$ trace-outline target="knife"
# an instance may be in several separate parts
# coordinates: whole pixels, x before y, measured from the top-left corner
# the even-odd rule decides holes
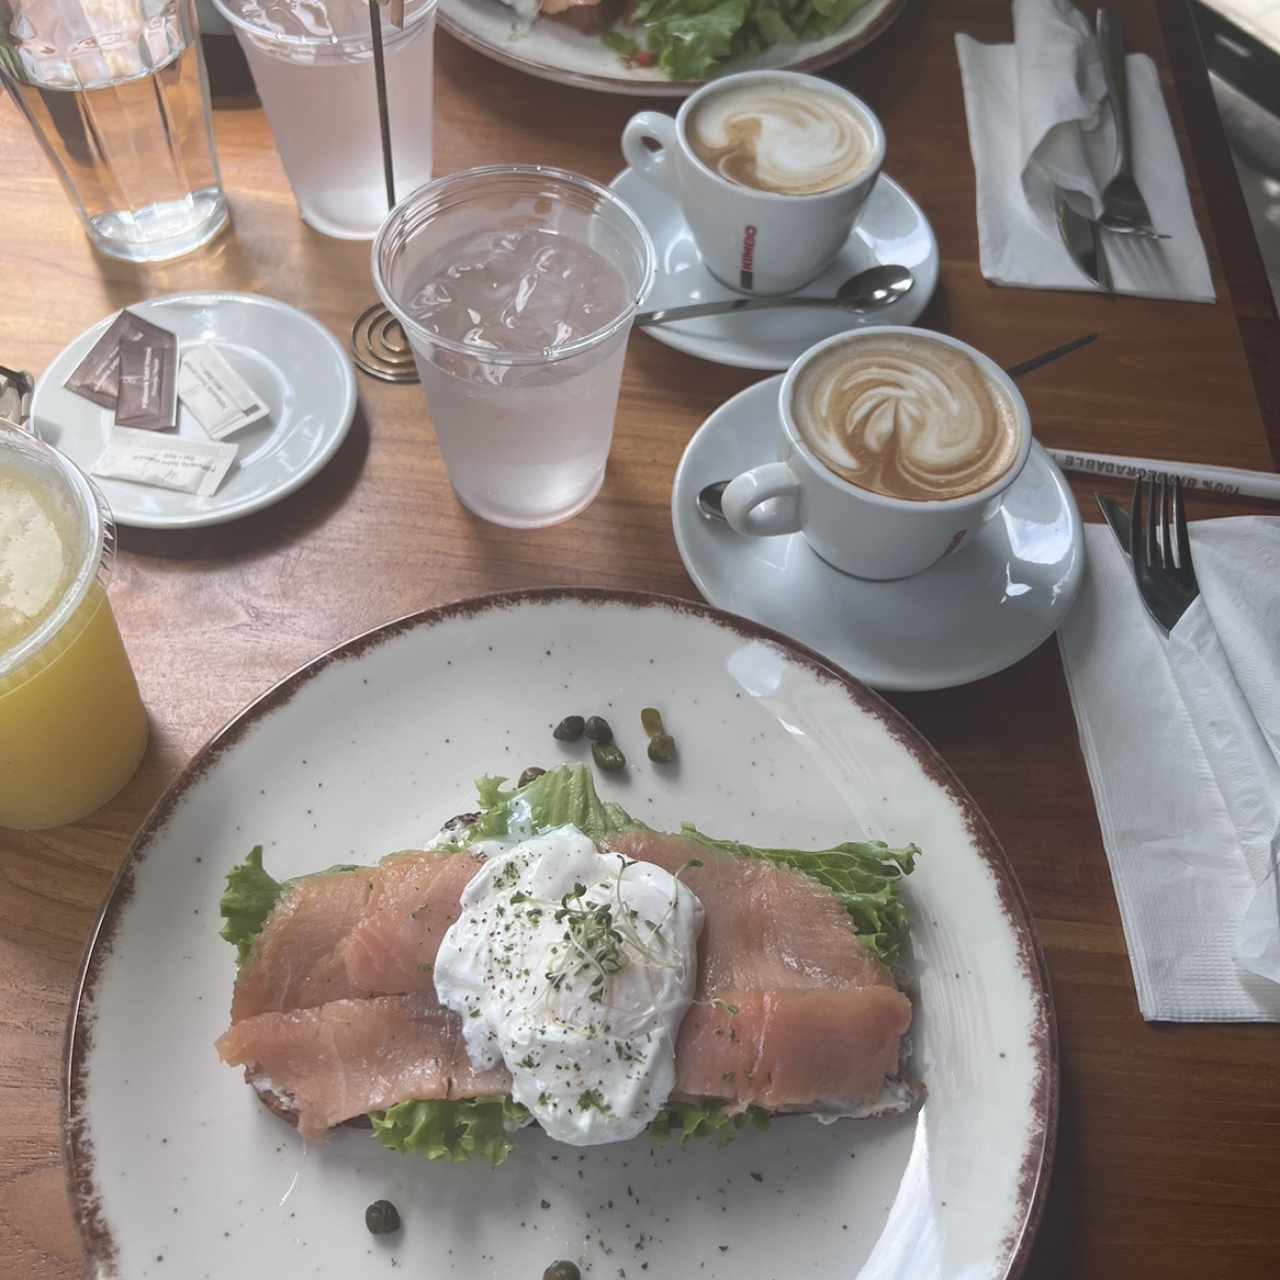
[[[1094,494],[1095,498],[1106,522],[1125,556],[1131,557],[1131,526],[1130,513],[1116,500],[1106,495]]]
[[[1096,222],[1079,213],[1069,204],[1061,188],[1055,187],[1055,215],[1062,241],[1076,266],[1092,281],[1107,292],[1113,292],[1113,282],[1103,247],[1101,229]]]

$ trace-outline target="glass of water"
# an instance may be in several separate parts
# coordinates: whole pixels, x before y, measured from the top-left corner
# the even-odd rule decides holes
[[[375,288],[408,334],[450,480],[461,503],[483,518],[511,527],[538,527],[568,519],[589,505],[603,482],[632,317],[654,278],[655,252],[649,235],[631,208],[608,189],[570,172],[538,166],[494,166],[464,171],[428,184],[402,201],[383,223],[373,247]]]
[[[109,256],[135,262],[163,261],[189,252],[211,240],[228,222],[211,124],[209,97],[194,0],[117,0],[109,5],[90,0],[0,0],[0,78],[35,132],[81,218],[94,248]]]
[[[379,121],[370,10],[367,0],[213,0],[218,10],[233,24],[247,58],[283,164],[304,221],[322,234],[345,239],[371,239],[388,209]],[[437,0],[406,0],[402,28],[391,25],[391,5],[379,10],[396,193],[407,193],[430,179],[432,171],[433,40]]]

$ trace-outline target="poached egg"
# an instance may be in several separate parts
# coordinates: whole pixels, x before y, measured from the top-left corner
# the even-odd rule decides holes
[[[675,1086],[675,1041],[694,994],[698,963],[697,941],[705,917],[700,901],[680,880],[660,867],[598,850],[592,840],[570,825],[528,838],[489,858],[461,895],[462,914],[444,936],[433,971],[438,999],[461,1016],[469,1058],[481,1070],[504,1064],[512,1078],[512,1094],[553,1139],[573,1145],[592,1145],[634,1138],[653,1120]]]

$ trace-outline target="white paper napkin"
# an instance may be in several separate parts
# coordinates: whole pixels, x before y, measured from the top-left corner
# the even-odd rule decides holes
[[[977,213],[981,269],[986,278],[1000,285],[1076,290],[1097,289],[1077,268],[1061,241],[1054,217],[1053,186],[1062,186],[1076,210],[1095,219],[1102,211],[1101,192],[1114,171],[1117,156],[1115,127],[1096,41],[1085,17],[1067,0],[1014,0],[1015,43],[1011,45],[983,45],[964,35],[956,36],[977,186]],[[1104,248],[1117,291],[1159,298],[1212,302],[1215,294],[1205,251],[1193,216],[1184,171],[1154,65],[1146,55],[1127,56],[1135,176],[1157,228],[1173,238],[1160,242],[1104,233]]]
[[[1141,1013],[1150,1021],[1280,1021],[1280,984],[1249,970],[1280,965],[1280,892],[1269,857],[1259,852],[1269,804],[1280,814],[1280,798],[1264,786],[1249,792],[1250,762],[1240,744],[1267,752],[1251,763],[1275,766],[1280,744],[1280,520],[1243,518],[1192,524],[1191,538],[1202,595],[1167,640],[1145,614],[1130,569],[1107,528],[1087,526],[1088,571],[1079,600],[1058,636],[1128,945]],[[1241,735],[1229,700],[1198,697],[1225,673],[1235,678],[1257,736]],[[1219,640],[1225,667],[1211,656]],[[1240,803],[1241,784],[1255,807]]]

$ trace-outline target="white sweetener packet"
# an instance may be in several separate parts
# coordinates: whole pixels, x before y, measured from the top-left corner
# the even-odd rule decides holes
[[[207,498],[215,493],[238,453],[237,445],[179,438],[159,438],[151,432],[126,428],[114,428],[106,449],[90,470],[95,475],[184,492]]]
[[[266,416],[270,409],[240,375],[235,372],[216,348],[204,344],[184,349],[178,380],[178,394],[186,407],[196,418],[211,438],[218,440]]]

